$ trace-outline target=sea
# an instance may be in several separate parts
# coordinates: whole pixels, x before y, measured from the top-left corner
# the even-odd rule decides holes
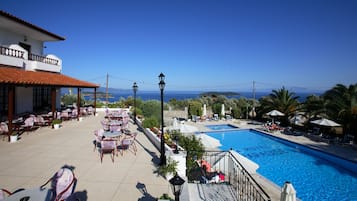
[[[172,99],[180,100],[191,99],[195,99],[200,97],[200,95],[204,92],[192,91],[168,91],[164,92],[164,102],[168,102]],[[144,101],[151,100],[161,100],[160,91],[156,92],[150,91],[138,91],[136,97]],[[121,99],[126,99],[129,97],[134,97],[133,92],[123,92],[119,93],[111,93],[109,98],[108,99],[109,102],[115,102],[120,100]],[[315,92],[309,92],[311,93],[303,92],[302,92],[294,94],[300,98],[298,98],[299,102],[304,102],[308,96],[313,94],[318,96],[322,94],[323,93]],[[238,98],[244,97],[250,99],[254,98],[253,97],[253,93],[251,92],[239,92],[238,95],[227,96],[227,98]],[[268,96],[272,92],[256,92],[255,95],[255,99],[259,99],[264,96]],[[85,99],[87,100],[91,100],[93,98],[86,95]],[[102,101],[106,101],[106,98],[97,98]]]

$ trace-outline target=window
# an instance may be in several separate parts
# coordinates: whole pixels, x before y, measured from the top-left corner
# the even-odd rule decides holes
[[[3,121],[7,118],[8,110],[8,86],[0,85],[0,120]]]
[[[49,87],[33,87],[33,110],[36,111],[47,110],[50,108],[51,102],[51,88]]]

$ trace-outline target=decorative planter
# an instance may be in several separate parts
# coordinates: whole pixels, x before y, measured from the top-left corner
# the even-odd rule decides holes
[[[18,135],[11,135],[10,138],[10,143],[13,143],[17,141],[18,139]]]
[[[53,127],[55,129],[59,129],[60,128],[60,124],[54,124]]]

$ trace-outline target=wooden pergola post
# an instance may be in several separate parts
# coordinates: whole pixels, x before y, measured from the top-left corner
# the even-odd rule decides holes
[[[77,121],[79,121],[80,113],[80,105],[81,107],[80,102],[80,95],[81,91],[80,93],[81,89],[79,88],[77,88]]]
[[[51,89],[51,105],[52,109],[51,107],[52,115],[52,120],[56,118],[54,117],[57,117],[57,114],[55,114],[56,112],[56,89],[57,88],[53,87]]]
[[[12,125],[14,110],[14,105],[15,89],[14,85],[9,85],[8,90],[8,139],[10,143],[10,135],[12,135],[13,129],[13,123]]]
[[[94,117],[96,114],[96,98],[97,100],[96,95],[96,89],[98,88],[94,88]]]

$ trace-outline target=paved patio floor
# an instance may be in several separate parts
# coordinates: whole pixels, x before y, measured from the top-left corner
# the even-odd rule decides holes
[[[137,141],[138,152],[135,156],[131,151],[124,152],[124,156],[115,157],[115,161],[113,164],[109,155],[105,155],[102,164],[100,161],[99,155],[97,151],[93,151],[94,146],[92,142],[94,138],[93,131],[97,129],[101,128],[100,120],[104,119],[104,113],[99,113],[98,116],[85,117],[83,121],[79,122],[74,120],[64,122],[62,128],[55,130],[48,127],[44,127],[32,132],[22,134],[21,138],[18,142],[12,143],[0,141],[0,187],[13,191],[19,188],[31,188],[38,187],[45,183],[58,169],[65,165],[73,166],[75,174],[78,179],[76,190],[76,194],[81,200],[96,201],[101,200],[105,201],[118,200],[154,200],[159,197],[164,193],[168,193],[173,198],[168,181],[155,173],[159,159],[159,153],[143,133],[138,132]],[[130,130],[136,131],[137,127],[130,123]],[[142,193],[142,188],[146,188],[146,193]]]

